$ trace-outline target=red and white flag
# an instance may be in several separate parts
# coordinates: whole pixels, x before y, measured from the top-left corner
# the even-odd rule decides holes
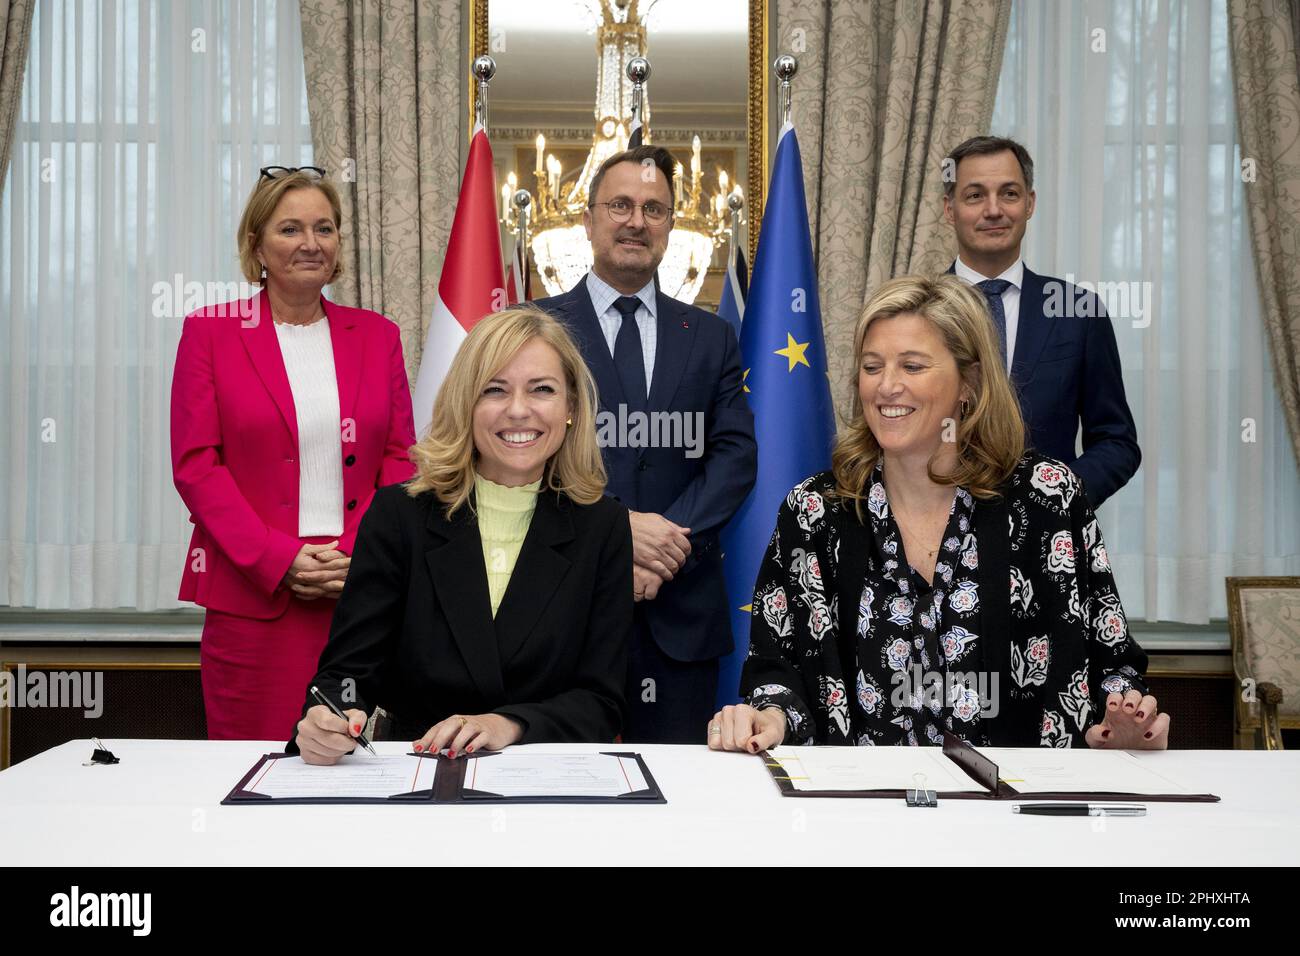
[[[417,438],[423,437],[431,422],[434,400],[455,355],[471,328],[483,317],[503,307],[506,300],[492,151],[483,126],[475,125],[466,165],[413,396],[414,425]]]

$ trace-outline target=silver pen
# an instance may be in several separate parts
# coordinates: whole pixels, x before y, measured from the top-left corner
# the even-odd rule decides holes
[[[1056,816],[1145,816],[1146,806],[1135,804],[1094,804],[1072,803],[1027,803],[1025,804],[1014,804],[1012,808],[1013,813]]]

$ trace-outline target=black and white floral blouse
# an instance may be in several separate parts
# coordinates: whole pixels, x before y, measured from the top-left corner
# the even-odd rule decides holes
[[[786,744],[937,744],[946,730],[976,745],[1084,747],[1084,734],[1110,693],[1135,689],[1145,693],[1146,655],[1130,636],[1098,527],[1078,480],[1064,464],[1031,453],[1020,461],[998,500],[978,503],[964,488],[956,492],[931,584],[910,568],[878,465],[870,479],[864,521],[859,520],[853,503],[836,496],[831,472],[817,474],[793,489],[779,509],[775,530],[755,584],[750,646],[740,689],[753,707],[781,706],[787,716]]]

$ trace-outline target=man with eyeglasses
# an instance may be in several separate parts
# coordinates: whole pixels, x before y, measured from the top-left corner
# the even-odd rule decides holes
[[[718,536],[754,484],[757,462],[752,415],[745,400],[738,344],[731,326],[715,315],[665,295],[654,280],[673,226],[673,156],[663,147],[643,146],[610,156],[593,177],[583,222],[593,250],[593,269],[569,292],[536,303],[565,323],[577,340],[599,390],[598,434],[609,479],[606,491],[629,508],[634,547],[633,592],[636,626],[629,659],[624,742],[693,743],[714,710],[719,658],[733,649]]]

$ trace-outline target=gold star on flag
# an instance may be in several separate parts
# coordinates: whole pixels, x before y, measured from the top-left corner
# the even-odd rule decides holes
[[[753,606],[752,604],[749,604],[738,607],[740,611],[747,613],[752,613]]]
[[[743,373],[742,380],[742,385],[744,393],[750,393],[751,391],[747,385],[743,384],[746,380],[751,370],[752,369],[746,368]]]
[[[787,358],[789,364],[788,372],[792,372],[797,364],[802,364],[810,368],[811,366],[804,354],[811,343],[797,343],[793,336],[787,333],[787,347],[780,350],[775,350],[774,354],[782,355]]]

